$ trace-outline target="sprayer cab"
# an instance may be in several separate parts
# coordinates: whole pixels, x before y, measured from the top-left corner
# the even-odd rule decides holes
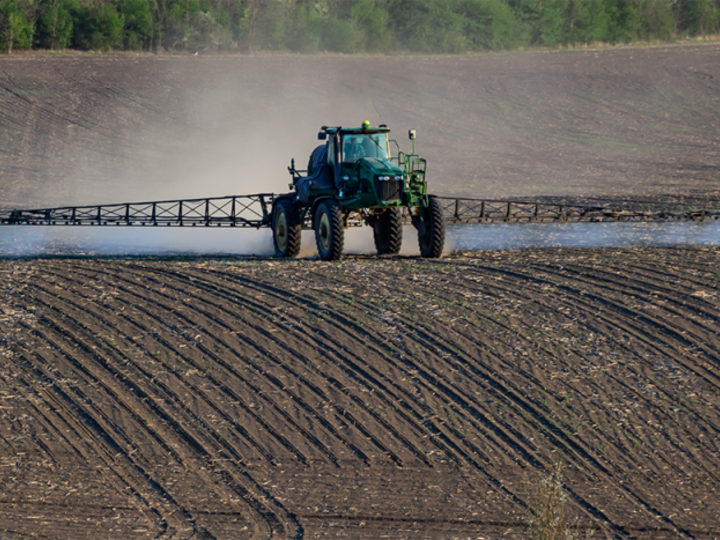
[[[342,250],[342,236],[344,228],[362,223],[373,226],[378,253],[398,253],[400,248],[403,218],[408,217],[422,235],[430,235],[431,248],[421,250],[424,256],[439,257],[445,237],[441,220],[431,226],[429,213],[431,207],[438,206],[428,194],[425,177],[426,161],[415,154],[415,129],[408,132],[414,148],[411,154],[402,153],[396,141],[390,139],[390,129],[385,125],[374,127],[365,121],[360,128],[348,128],[323,126],[318,134],[318,140],[325,141],[312,152],[306,170],[297,170],[293,159],[289,168],[293,181],[290,186],[293,192],[279,198],[274,205],[273,220],[276,250],[279,256],[295,256],[299,250],[299,238],[289,237],[288,226],[282,225],[282,219],[289,220],[298,231],[308,222],[314,228],[321,258],[328,260],[339,258]],[[433,226],[442,233],[430,233]],[[275,211],[279,213],[276,230]],[[397,154],[392,155],[391,142]]]

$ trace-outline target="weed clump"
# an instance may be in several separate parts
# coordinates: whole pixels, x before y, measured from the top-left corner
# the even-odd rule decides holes
[[[538,489],[530,505],[530,517],[525,536],[525,540],[574,540],[580,537],[576,520],[570,520],[567,515],[567,508],[568,494],[565,489],[563,483],[562,462],[559,460],[540,477]],[[593,536],[590,531],[585,537]]]

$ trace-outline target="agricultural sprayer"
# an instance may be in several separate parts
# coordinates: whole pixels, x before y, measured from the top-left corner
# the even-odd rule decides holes
[[[372,127],[366,121],[360,128],[322,127],[317,137],[324,142],[312,152],[306,169],[298,170],[293,159],[288,169],[292,177],[291,192],[283,194],[265,193],[206,198],[31,209],[0,210],[0,225],[206,227],[272,228],[276,256],[293,257],[300,253],[302,230],[314,230],[318,253],[322,260],[337,260],[342,256],[345,228],[367,225],[372,227],[377,254],[396,254],[401,250],[403,225],[413,225],[417,231],[421,257],[440,258],[444,247],[445,225],[503,223],[594,222],[640,222],[720,220],[720,210],[683,212],[618,210],[604,207],[504,200],[436,196],[429,194],[426,178],[426,161],[415,153],[415,130],[408,131],[413,153],[402,153],[397,142],[389,137],[390,129],[384,125]],[[391,142],[396,152],[393,157]]]

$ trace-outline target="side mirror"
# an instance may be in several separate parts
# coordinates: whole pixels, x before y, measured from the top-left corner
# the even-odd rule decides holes
[[[317,137],[319,141],[320,140],[326,140],[327,138],[327,133],[323,131],[321,132],[319,132]]]
[[[408,135],[410,140],[416,140],[416,130],[412,129],[413,130],[409,130]]]

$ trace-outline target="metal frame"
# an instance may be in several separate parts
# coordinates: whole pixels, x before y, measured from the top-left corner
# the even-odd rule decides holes
[[[615,209],[596,206],[565,205],[505,200],[463,198],[447,197],[437,197],[441,204],[444,218],[447,223],[460,224],[527,223],[584,222],[652,222],[720,220],[720,209],[682,212],[647,212]]]
[[[81,226],[169,226],[181,227],[188,226],[259,228],[269,226],[271,219],[269,208],[275,197],[274,193],[249,195],[163,201],[87,206],[78,206],[25,210],[0,210],[0,225],[58,225]]]
[[[76,206],[23,210],[0,210],[0,225],[107,226],[230,227],[251,228],[271,227],[271,210],[273,202],[279,196],[271,193],[194,199],[87,206]],[[448,224],[538,223],[569,222],[651,222],[720,220],[720,209],[682,212],[646,212],[614,209],[597,206],[564,205],[504,200],[451,197],[437,197],[442,207],[444,219]],[[350,211],[345,220],[345,226],[354,227],[363,225],[371,210]],[[403,208],[404,223],[411,223],[411,208]],[[312,229],[312,217],[306,212],[303,229]]]

